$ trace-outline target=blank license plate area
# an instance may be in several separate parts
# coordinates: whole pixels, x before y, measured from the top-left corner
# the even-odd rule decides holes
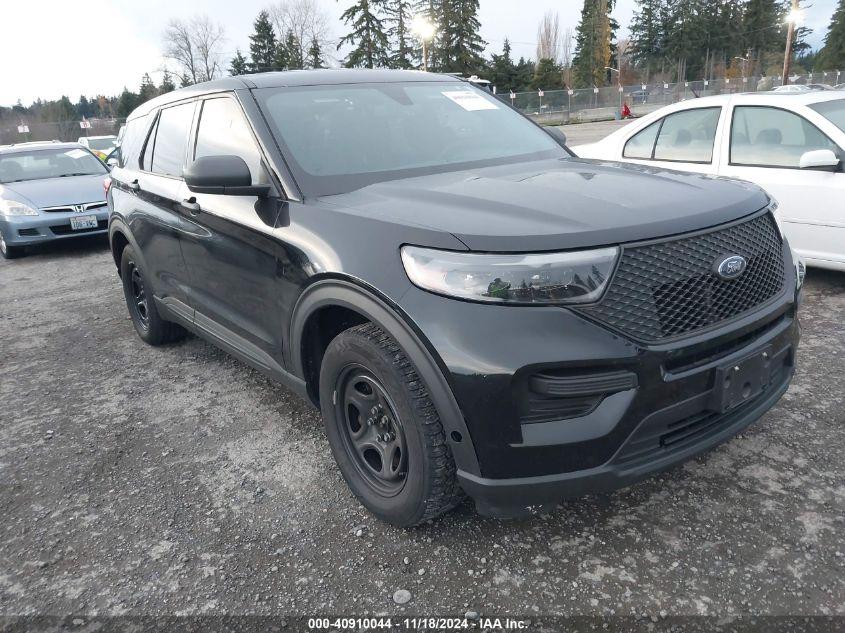
[[[717,370],[714,391],[716,408],[722,412],[726,412],[751,400],[762,393],[768,385],[771,377],[771,348],[767,347],[746,358],[723,367]]]
[[[70,217],[70,223],[72,230],[78,230],[96,228],[98,225],[97,216],[90,216]]]

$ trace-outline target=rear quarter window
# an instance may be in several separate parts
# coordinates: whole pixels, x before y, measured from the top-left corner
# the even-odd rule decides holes
[[[138,168],[141,149],[148,133],[151,122],[153,117],[149,114],[138,117],[127,122],[123,138],[118,153],[118,163],[120,167],[134,168]]]

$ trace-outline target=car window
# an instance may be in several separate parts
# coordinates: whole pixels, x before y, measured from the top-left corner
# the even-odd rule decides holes
[[[241,157],[250,169],[253,184],[265,184],[269,182],[266,171],[262,165],[260,152],[239,105],[230,97],[208,99],[203,103],[193,158],[199,158],[204,156],[233,155]]]
[[[663,120],[661,119],[650,125],[629,139],[624,148],[623,152],[623,156],[627,158],[640,159],[651,159],[652,157],[656,138]]]
[[[137,168],[140,151],[146,138],[150,122],[150,115],[144,115],[128,121],[123,128],[124,132],[121,144],[117,149],[118,164],[122,167]]]
[[[683,111],[668,115],[663,121],[656,142],[654,152],[654,160],[660,160],[699,163],[708,163],[712,162],[714,142],[721,108],[700,108]]]
[[[157,126],[152,154],[151,171],[155,173],[181,177],[185,161],[189,130],[191,125],[195,106],[194,101],[162,110]]]
[[[730,164],[769,167],[798,168],[801,155],[808,151],[822,149],[838,150],[837,146],[812,124],[803,117],[793,112],[772,107],[750,106],[736,106],[734,112],[731,133]]]
[[[845,99],[839,99],[810,105],[809,107],[816,111],[834,124],[845,133]]]

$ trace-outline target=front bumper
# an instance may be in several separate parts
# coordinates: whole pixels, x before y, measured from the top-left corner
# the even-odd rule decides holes
[[[754,422],[778,401],[792,379],[799,336],[794,271],[788,271],[783,292],[759,309],[711,330],[666,343],[648,345],[635,342],[569,310],[558,308],[495,306],[456,301],[412,289],[401,300],[438,356],[462,413],[477,460],[476,469],[461,462],[460,451],[467,448],[453,445],[460,482],[482,513],[500,516],[524,513],[531,506],[549,505],[568,497],[616,489],[670,467],[723,442]],[[625,377],[594,406],[557,418],[533,419],[521,404],[527,382],[536,375],[568,376],[591,375]],[[726,413],[717,403],[717,381],[726,367],[765,350],[770,358],[764,390]]]
[[[38,216],[0,216],[0,230],[3,234],[6,243],[12,246],[22,246],[94,234],[106,234],[108,229],[108,207],[78,214],[70,213],[39,212]],[[73,230],[70,221],[70,217],[91,216],[97,216],[98,225],[96,229]]]

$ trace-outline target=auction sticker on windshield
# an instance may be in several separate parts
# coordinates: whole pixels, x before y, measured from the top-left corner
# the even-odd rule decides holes
[[[488,110],[499,109],[496,104],[486,99],[480,95],[468,90],[463,91],[446,91],[441,93],[467,111]]]

